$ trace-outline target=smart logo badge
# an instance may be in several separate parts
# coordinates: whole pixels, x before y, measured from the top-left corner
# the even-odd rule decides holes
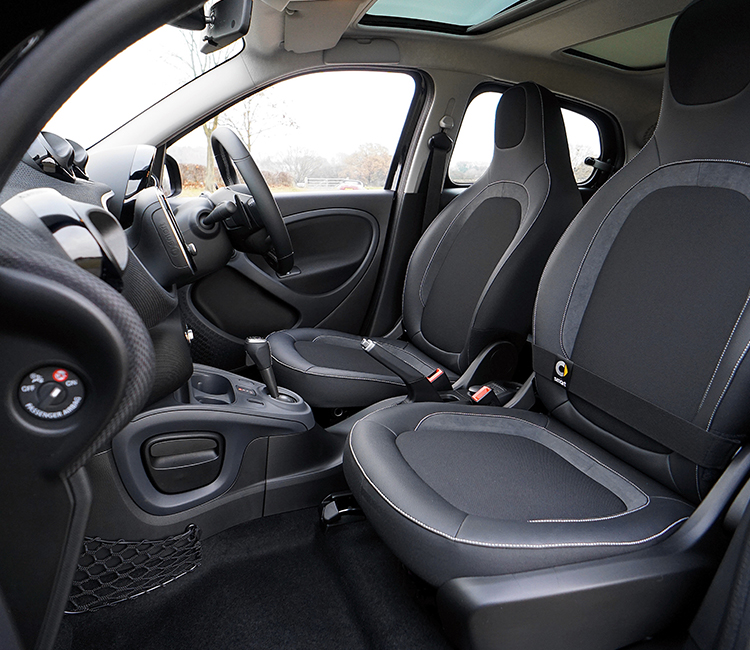
[[[565,388],[567,388],[567,377],[569,373],[569,368],[566,362],[562,360],[558,360],[555,365],[555,375],[553,376],[553,380],[560,385]]]

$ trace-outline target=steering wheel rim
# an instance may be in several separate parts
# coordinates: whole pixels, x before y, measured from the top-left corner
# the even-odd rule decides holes
[[[238,170],[242,179],[253,197],[257,208],[257,213],[270,238],[275,254],[275,260],[272,264],[279,275],[287,274],[293,267],[293,249],[289,233],[277,204],[266,182],[251,155],[238,135],[231,128],[221,126],[212,133],[211,140],[212,149],[221,176],[227,186],[238,183],[238,179],[234,168]]]

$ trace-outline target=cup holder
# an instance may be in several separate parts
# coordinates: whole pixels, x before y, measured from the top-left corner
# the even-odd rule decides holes
[[[230,381],[222,375],[209,373],[197,372],[193,374],[190,382],[194,399],[199,402],[205,404],[232,404],[235,400],[234,390]]]

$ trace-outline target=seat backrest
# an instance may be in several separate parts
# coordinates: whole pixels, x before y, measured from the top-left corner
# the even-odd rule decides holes
[[[557,99],[547,90],[533,83],[522,83],[507,90],[500,100],[496,116],[494,157],[485,174],[445,208],[427,229],[415,248],[407,270],[403,299],[404,328],[411,342],[436,361],[457,372],[462,372],[486,345],[497,340],[507,340],[521,345],[530,330],[535,289],[548,256],[559,238],[581,206],[581,198],[572,172],[564,124]]]
[[[750,421],[750,362],[745,361],[750,342],[750,195],[750,7],[745,0],[697,0],[678,17],[671,32],[660,119],[650,143],[587,203],[560,241],[543,274],[537,300],[534,329],[536,385],[545,404],[557,418],[688,498],[699,501],[743,440]]]

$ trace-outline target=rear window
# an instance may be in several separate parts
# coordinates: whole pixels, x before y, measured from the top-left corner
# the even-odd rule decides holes
[[[491,90],[482,92],[472,99],[467,109],[457,137],[449,168],[449,179],[456,184],[467,184],[476,181],[488,167],[494,151],[494,129],[496,108],[503,93]],[[564,108],[562,112],[567,134],[572,166],[577,184],[585,184],[592,176],[595,170],[584,162],[587,157],[599,158],[602,151],[601,136],[598,128],[593,120],[577,112]]]

